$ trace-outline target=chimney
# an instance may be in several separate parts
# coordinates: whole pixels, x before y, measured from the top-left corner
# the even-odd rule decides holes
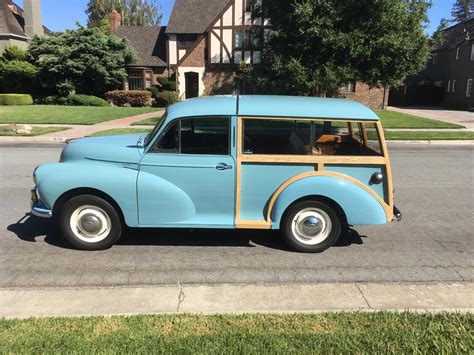
[[[115,33],[117,29],[121,24],[121,15],[115,10],[114,10],[108,15],[109,21],[110,33],[113,34]]]
[[[41,36],[44,35],[44,31],[42,22],[41,11],[41,7],[40,0],[24,0],[24,12],[25,28],[25,32],[27,36],[32,37],[35,35]]]

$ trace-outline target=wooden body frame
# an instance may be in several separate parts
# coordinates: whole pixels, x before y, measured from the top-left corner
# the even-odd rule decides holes
[[[384,133],[380,121],[366,121],[351,119],[340,120],[355,124],[370,122],[375,124],[381,150],[381,156],[377,157],[371,156],[331,156],[309,155],[260,155],[256,154],[248,155],[243,154],[243,144],[242,140],[243,132],[243,120],[248,119],[259,119],[270,120],[274,119],[283,120],[306,120],[323,122],[328,120],[335,121],[335,119],[297,118],[237,116],[237,143],[236,202],[235,206],[236,218],[235,217],[236,228],[247,229],[272,229],[272,224],[271,215],[273,207],[279,195],[287,187],[294,182],[307,177],[316,176],[330,176],[339,178],[350,182],[358,186],[366,191],[378,201],[384,209],[387,217],[387,223],[393,219],[393,189],[391,168]],[[246,163],[291,163],[314,164],[315,171],[301,174],[294,176],[282,183],[278,189],[274,192],[270,200],[266,213],[266,220],[240,220],[241,196],[241,173],[242,165]],[[346,175],[329,171],[325,171],[324,164],[366,165],[383,165],[386,171],[388,203],[372,190],[358,180]],[[365,128],[363,124],[361,124],[362,130],[361,135],[366,146],[367,144],[367,136]],[[355,135],[351,123],[348,128],[351,135]]]

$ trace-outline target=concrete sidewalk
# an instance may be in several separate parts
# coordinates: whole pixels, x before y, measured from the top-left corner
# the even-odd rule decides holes
[[[421,117],[460,125],[465,126],[467,130],[474,130],[474,112],[462,111],[450,110],[437,108],[423,107],[392,107],[390,106],[386,108],[389,110],[394,111]]]
[[[58,141],[63,142],[69,139],[80,138],[102,131],[118,128],[129,128],[134,123],[163,115],[164,111],[156,111],[158,112],[153,112],[114,120],[102,122],[92,125],[75,125],[70,127],[72,128],[64,131],[55,132],[39,136],[43,139],[51,141]],[[138,126],[135,128],[139,128],[142,126]]]
[[[474,283],[354,283],[251,285],[181,285],[178,281],[176,285],[163,286],[111,287],[87,288],[0,289],[0,316],[8,318],[19,318],[53,316],[124,315],[166,313],[202,313],[289,312],[356,311],[361,310],[369,311],[380,310],[400,311],[404,310],[430,312],[451,311],[474,312]]]

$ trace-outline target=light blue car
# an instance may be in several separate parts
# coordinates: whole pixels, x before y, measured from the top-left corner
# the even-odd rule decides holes
[[[79,139],[68,144],[62,152],[60,162],[38,166],[34,172],[35,187],[32,193],[32,214],[42,217],[57,216],[64,237],[76,248],[91,250],[109,248],[120,238],[124,226],[150,228],[280,229],[285,240],[295,251],[320,252],[335,244],[345,226],[383,224],[402,217],[393,204],[391,168],[382,128],[377,115],[365,106],[351,100],[276,96],[216,96],[192,99],[170,106],[162,119],[150,133]]]

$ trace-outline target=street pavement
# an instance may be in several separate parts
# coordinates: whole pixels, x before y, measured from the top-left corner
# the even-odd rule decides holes
[[[276,231],[180,230],[128,230],[118,245],[106,251],[88,252],[73,250],[60,238],[50,221],[28,216],[32,171],[37,164],[58,160],[62,145],[0,145],[0,287],[105,286],[147,286],[197,284],[293,284],[387,282],[450,282],[461,283],[474,281],[473,241],[474,237],[474,146],[450,146],[398,145],[390,148],[394,178],[396,204],[403,213],[403,221],[382,226],[357,226],[334,247],[321,254],[304,254],[288,251]]]

